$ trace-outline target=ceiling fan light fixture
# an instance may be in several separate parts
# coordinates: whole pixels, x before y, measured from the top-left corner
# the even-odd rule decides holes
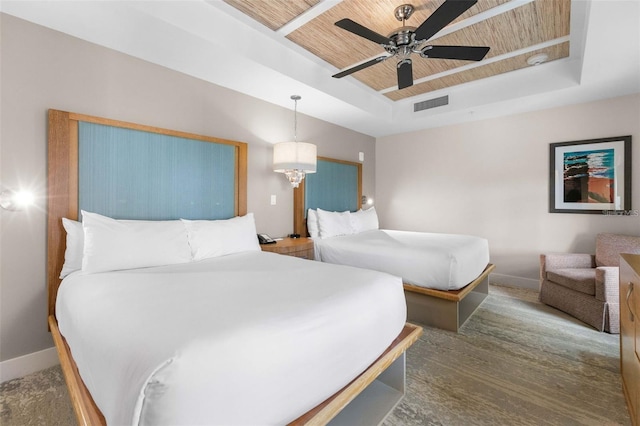
[[[532,56],[527,59],[527,63],[531,66],[536,66],[541,64],[547,61],[549,57],[548,56],[547,54],[543,53],[539,54],[537,54]]]

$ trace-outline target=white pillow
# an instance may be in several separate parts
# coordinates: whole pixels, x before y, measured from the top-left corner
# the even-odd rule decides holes
[[[82,272],[99,272],[184,263],[192,261],[185,225],[180,220],[166,221],[129,221],[117,220],[94,213],[82,211],[84,236],[84,246],[82,264]]]
[[[379,223],[375,207],[372,207],[366,210],[360,210],[351,214],[352,227],[355,233],[363,232],[369,230],[374,230],[379,228]]]
[[[251,212],[246,215],[225,220],[182,220],[186,227],[192,255],[194,260],[198,260],[246,251],[261,251],[257,238],[254,217]]]
[[[330,212],[322,210],[318,208],[317,210],[319,229],[319,234],[320,238],[327,238],[336,236],[353,234],[353,229],[351,225],[350,215],[350,211],[338,212]]]
[[[66,240],[65,259],[59,278],[62,279],[71,273],[82,269],[83,250],[84,242],[84,235],[82,223],[77,221],[64,218],[62,218],[62,223],[66,233]]]
[[[307,229],[310,237],[315,238],[319,237],[318,217],[316,211],[312,209],[308,209],[307,216]]]

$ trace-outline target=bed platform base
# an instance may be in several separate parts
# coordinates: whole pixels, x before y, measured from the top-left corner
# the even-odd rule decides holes
[[[451,291],[437,290],[404,284],[405,293],[408,311],[408,320],[430,326],[455,332],[461,327],[479,306],[488,294],[489,273],[496,267],[489,263],[480,276],[466,286],[459,290]]]
[[[422,327],[407,323],[399,335],[386,350],[368,369],[338,392],[316,407],[289,424],[293,426],[308,425],[371,425],[380,424],[402,399],[405,392],[405,351],[422,335]],[[60,360],[78,425],[83,426],[106,425],[106,421],[83,383],[64,337],[60,334],[55,316],[49,316],[49,324]]]

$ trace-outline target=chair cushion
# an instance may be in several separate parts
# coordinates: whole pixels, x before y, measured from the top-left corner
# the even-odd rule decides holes
[[[597,235],[596,242],[596,266],[619,266],[619,253],[625,253],[640,254],[640,237],[624,235],[602,233]]]
[[[595,295],[595,282],[596,270],[592,268],[569,268],[567,269],[558,269],[547,271],[547,279],[555,283],[576,291],[590,295]]]

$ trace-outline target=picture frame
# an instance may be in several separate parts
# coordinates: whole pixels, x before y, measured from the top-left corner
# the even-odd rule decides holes
[[[549,168],[550,172],[549,181],[549,213],[609,214],[613,212],[631,211],[631,135],[605,138],[555,143],[550,144]]]

